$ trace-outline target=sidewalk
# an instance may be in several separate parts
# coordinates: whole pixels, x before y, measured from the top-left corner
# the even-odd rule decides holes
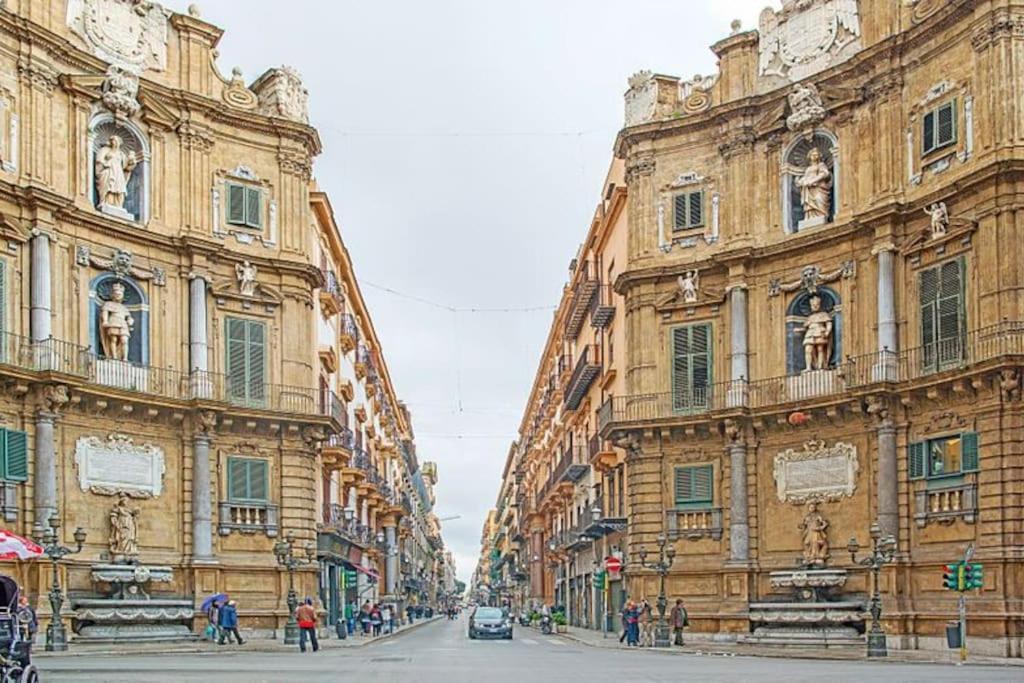
[[[619,633],[613,632],[606,633],[571,626],[568,631],[557,635],[568,640],[589,646],[609,649],[638,650],[653,654],[682,656],[761,657],[803,659],[842,660],[867,660],[865,649],[861,648],[814,649],[810,648],[777,648],[726,643],[698,642],[689,641],[686,646],[666,648],[631,648],[619,643]],[[943,652],[924,650],[889,650],[888,658],[873,661],[888,661],[904,663],[957,664],[959,656],[958,650]],[[1017,667],[1024,667],[1024,659],[977,656],[969,656],[967,665],[979,665]]]
[[[298,646],[283,644],[283,631],[278,639],[250,637],[241,646],[234,644],[221,646],[203,639],[188,642],[140,643],[128,645],[98,644],[94,645],[71,642],[66,652],[46,652],[43,647],[43,639],[39,639],[32,652],[33,659],[44,660],[48,658],[83,656],[108,656],[193,653],[198,654],[229,654],[249,652],[290,652],[298,650]],[[320,650],[337,650],[358,648],[401,635],[443,618],[436,616],[417,620],[413,624],[400,626],[395,632],[377,637],[369,637],[353,634],[344,639],[338,639],[333,629],[320,629],[317,634],[326,633],[330,637],[319,637]]]

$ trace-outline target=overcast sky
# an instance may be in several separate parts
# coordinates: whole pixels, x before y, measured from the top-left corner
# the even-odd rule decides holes
[[[641,69],[688,77],[715,72],[715,58],[707,46],[727,35],[733,17],[754,28],[760,9],[776,0],[429,0],[200,0],[202,17],[224,29],[219,66],[225,76],[237,65],[251,82],[267,68],[286,64],[299,69],[310,92],[311,119],[323,138],[325,152],[316,160],[315,177],[332,199],[399,396],[411,406],[420,459],[438,462],[437,514],[461,518],[442,523],[445,541],[455,554],[460,578],[468,581],[477,560],[483,519],[495,501],[505,457],[516,432],[568,266],[588,228],[621,122],[627,76]],[[186,11],[188,0],[166,0],[171,9]],[[515,309],[475,312],[453,309]]]

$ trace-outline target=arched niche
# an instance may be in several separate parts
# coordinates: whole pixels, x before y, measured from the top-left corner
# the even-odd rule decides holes
[[[792,234],[808,228],[833,222],[838,204],[839,190],[840,165],[838,140],[831,132],[824,130],[817,130],[793,140],[783,151],[782,164],[782,191],[783,223],[786,233]],[[808,168],[812,149],[820,156],[820,162],[828,170],[830,185],[826,194],[827,205],[822,216],[810,216],[805,209],[800,182]]]
[[[90,319],[89,345],[94,354],[101,358],[107,358],[101,334],[101,319],[104,304],[112,299],[112,293],[115,283],[121,285],[125,291],[122,303],[132,317],[134,322],[128,344],[128,361],[135,364],[149,365],[149,305],[145,292],[133,279],[112,273],[105,273],[96,277],[90,282],[89,295]]]
[[[817,298],[820,302],[820,311],[830,315],[832,327],[827,358],[828,362],[825,370],[834,369],[839,363],[842,357],[842,309],[840,296],[832,289],[819,286],[813,291],[804,290],[795,295],[789,304],[785,320],[786,330],[787,375],[799,375],[808,371],[805,341],[809,324],[816,322],[811,320],[812,312],[812,299]]]
[[[93,117],[89,127],[89,185],[92,204],[100,211],[112,216],[146,225],[150,214],[151,151],[146,134],[133,122],[104,112]],[[110,191],[123,183],[124,200],[119,206],[117,201],[105,201]],[[112,139],[116,137],[121,142],[118,146]],[[116,144],[120,151],[112,149]]]

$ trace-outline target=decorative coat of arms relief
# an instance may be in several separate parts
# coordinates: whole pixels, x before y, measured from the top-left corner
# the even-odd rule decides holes
[[[654,119],[657,100],[657,84],[651,71],[639,71],[629,78],[629,88],[625,95],[625,126],[628,127],[648,122]]]
[[[160,71],[166,69],[168,32],[167,27],[168,12],[158,4],[142,0],[68,0],[67,25],[88,44],[95,55],[127,71],[137,74],[149,69]]]
[[[759,76],[780,78],[790,81],[797,81],[827,68],[836,60],[860,50],[861,30],[857,0],[783,0],[781,10],[766,9],[761,13],[759,23]]]

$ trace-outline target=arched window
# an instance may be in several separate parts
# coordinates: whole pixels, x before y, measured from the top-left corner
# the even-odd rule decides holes
[[[787,309],[786,324],[787,375],[796,375],[815,370],[827,370],[835,368],[842,357],[842,311],[839,294],[826,287],[818,287],[813,291],[804,290],[794,296]]]
[[[122,119],[115,119],[111,114],[99,114],[90,122],[89,145],[90,154],[89,173],[92,204],[102,212],[115,217],[143,224],[149,220],[150,149],[145,135],[133,122]]]
[[[783,157],[782,189],[783,223],[786,233],[795,233],[805,229],[833,222],[839,195],[839,151],[837,139],[829,132],[820,130],[794,140],[784,152]]]
[[[113,360],[124,360],[136,364],[149,365],[148,332],[148,301],[144,292],[134,280],[110,272],[95,277],[90,284],[90,349],[101,358]],[[125,357],[118,358],[119,345],[113,336],[119,336],[125,341]],[[104,323],[105,319],[108,326],[105,334]],[[128,337],[124,340],[125,331]]]

